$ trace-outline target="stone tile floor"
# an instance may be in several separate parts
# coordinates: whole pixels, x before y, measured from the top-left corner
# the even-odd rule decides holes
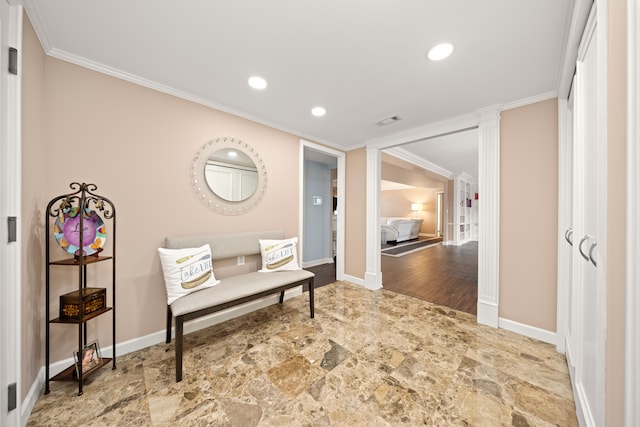
[[[304,293],[287,301],[185,336],[184,379],[180,384],[175,382],[173,344],[160,344],[118,357],[116,370],[104,368],[87,382],[82,396],[78,396],[76,383],[51,382],[51,394],[40,397],[28,421],[28,426],[301,426],[394,426],[398,425],[459,426],[577,426],[573,396],[565,359],[554,347],[507,331],[477,325],[474,316],[385,290],[371,291],[347,282],[338,282],[316,290],[316,318],[308,318],[308,294]]]

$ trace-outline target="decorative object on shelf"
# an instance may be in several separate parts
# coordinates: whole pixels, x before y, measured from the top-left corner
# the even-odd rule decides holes
[[[62,209],[54,225],[54,235],[58,243],[65,251],[76,256],[86,256],[95,254],[101,252],[106,239],[106,228],[102,219],[94,210],[84,209],[83,214],[83,229],[82,238],[84,245],[80,241],[80,217],[78,207],[71,207],[68,201],[64,206],[69,206]],[[82,253],[79,252],[82,247]]]
[[[248,144],[236,138],[221,137],[209,141],[200,147],[195,154],[191,163],[189,179],[192,187],[199,200],[206,206],[217,213],[225,215],[241,215],[256,207],[266,192],[267,182],[267,174],[264,162],[256,150]]]
[[[46,342],[45,363],[45,395],[50,392],[50,381],[75,381],[78,385],[78,395],[83,395],[83,383],[87,376],[112,361],[112,369],[116,369],[116,235],[116,214],[114,204],[107,198],[96,193],[97,186],[93,184],[74,182],[70,184],[71,192],[55,197],[48,203],[45,214],[45,235],[54,237],[58,244],[67,253],[67,259],[52,259],[50,238],[45,245],[46,286],[45,299]],[[73,353],[75,363],[53,376],[50,376],[51,324],[77,325],[77,347]],[[90,320],[112,311],[112,358],[102,358],[97,341],[87,344],[88,329]],[[58,287],[52,281],[52,272],[53,268],[68,268],[75,269],[77,280],[77,290],[59,296],[59,317],[51,319],[52,296],[50,292]],[[91,277],[91,281],[101,283],[111,281],[111,287],[88,287],[88,267],[93,264],[109,261],[112,268],[109,275],[102,269],[103,274]],[[110,245],[105,246],[107,231],[107,221],[110,231]],[[89,365],[81,364],[86,357]],[[111,307],[107,306],[110,299]]]
[[[82,291],[82,300],[80,297],[80,292],[77,290],[60,296],[60,318],[67,319],[71,319],[80,320],[80,305],[84,304],[84,316],[102,310],[106,307],[106,288],[84,288]]]
[[[101,367],[103,362],[100,351],[100,348],[97,340],[84,346],[82,352],[74,352],[75,372],[75,378],[79,377],[81,373],[85,376]]]

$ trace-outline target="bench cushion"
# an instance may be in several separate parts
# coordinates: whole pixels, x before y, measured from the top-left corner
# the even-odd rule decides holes
[[[295,271],[280,271],[271,273],[253,272],[225,278],[216,286],[192,293],[178,299],[171,304],[171,310],[174,316],[178,316],[193,312],[213,306],[222,304],[265,291],[287,284],[307,280],[315,275],[307,270],[297,270]]]

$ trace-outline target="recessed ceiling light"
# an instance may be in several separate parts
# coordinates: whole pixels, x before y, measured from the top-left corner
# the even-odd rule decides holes
[[[234,158],[238,156],[238,153],[234,151],[229,151],[228,154],[229,157]]]
[[[326,109],[322,107],[318,106],[316,107],[314,107],[311,111],[312,115],[313,115],[317,117],[321,117],[325,115],[326,113]]]
[[[444,43],[437,45],[430,49],[427,55],[428,58],[433,61],[439,61],[446,58],[452,54],[453,50],[453,45],[449,43]]]
[[[261,77],[257,76],[253,76],[248,79],[248,84],[253,88],[259,90],[265,89],[267,87],[267,83],[265,79]]]

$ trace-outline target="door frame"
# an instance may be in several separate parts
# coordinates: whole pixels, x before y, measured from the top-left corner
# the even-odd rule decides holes
[[[27,421],[22,419],[21,354],[22,354],[21,339],[22,316],[21,287],[21,69],[22,27],[22,6],[15,6],[6,1],[0,7],[0,36],[2,49],[0,63],[0,153],[1,177],[0,200],[0,231],[0,313],[0,322],[3,326],[0,336],[0,394],[2,406],[0,413],[0,425],[23,425]],[[8,47],[15,47],[18,51],[18,75],[13,75],[8,72]],[[6,224],[8,216],[15,216],[17,220],[17,238],[15,242],[8,243],[8,232]],[[8,384],[16,383],[16,409],[7,411]]]
[[[300,260],[304,259],[304,186],[304,168],[305,158],[304,153],[306,148],[321,152],[337,159],[337,190],[338,194],[337,211],[336,238],[336,280],[344,280],[345,231],[345,173],[346,155],[344,152],[330,148],[326,146],[301,139],[299,153],[299,250]]]
[[[380,192],[381,170],[381,151],[396,146],[442,135],[474,128],[479,128],[479,175],[478,180],[479,192],[483,200],[479,209],[479,222],[482,226],[479,231],[478,242],[478,323],[498,328],[499,320],[499,253],[500,175],[500,112],[503,106],[495,105],[469,114],[387,137],[366,141],[367,162],[366,167],[367,182],[366,223],[366,258],[365,287],[373,290],[382,288],[381,256],[380,251]]]
[[[444,218],[445,220],[445,191],[437,191],[436,194],[436,237],[442,237],[445,242]]]

